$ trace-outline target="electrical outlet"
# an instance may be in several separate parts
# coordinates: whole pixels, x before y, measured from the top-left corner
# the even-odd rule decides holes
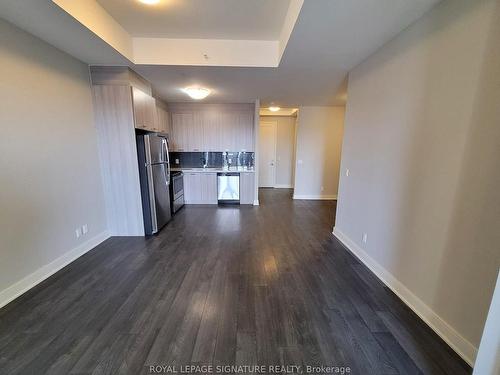
[[[362,240],[362,242],[366,244],[367,242],[367,233],[363,233]]]
[[[180,163],[179,159],[175,159],[175,164],[179,164]]]
[[[303,160],[299,159],[298,161],[297,159],[297,164],[302,165],[303,164]]]
[[[85,224],[82,226],[82,234],[85,235],[88,233],[88,226],[89,225]]]
[[[345,175],[348,176],[349,176],[350,170],[347,168],[345,172]]]
[[[82,234],[81,229],[82,228],[77,228],[75,231],[76,238],[80,238]]]

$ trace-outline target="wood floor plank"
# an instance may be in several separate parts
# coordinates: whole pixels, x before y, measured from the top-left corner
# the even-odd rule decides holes
[[[185,206],[156,237],[112,237],[0,310],[0,374],[148,374],[149,365],[236,365],[349,366],[352,374],[471,374],[471,369],[450,348],[341,244],[331,234],[335,216],[335,201],[292,201],[292,191],[284,189],[260,189],[260,207],[227,207]]]

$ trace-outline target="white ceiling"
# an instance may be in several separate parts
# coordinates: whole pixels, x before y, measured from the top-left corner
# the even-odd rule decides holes
[[[279,40],[282,25],[291,0],[166,0],[162,0],[159,4],[152,6],[145,5],[136,0],[97,0],[117,22],[121,24],[133,37],[150,37],[218,39],[255,40]]]
[[[302,105],[330,105],[343,104],[345,100],[346,77],[350,70],[435,5],[440,0],[305,0],[279,65],[275,68],[243,67],[135,65],[125,59],[70,16],[48,0],[8,0],[0,2],[0,16],[12,22],[83,61],[93,64],[128,64],[153,83],[155,89],[166,101],[188,101],[187,97],[178,89],[193,84],[205,85],[214,91],[208,98],[207,102],[253,102],[257,97],[265,107],[271,102],[282,107],[294,107]],[[232,8],[228,8],[227,15],[231,14]],[[258,0],[243,0],[250,3]],[[203,0],[210,3],[216,0]]]
[[[306,0],[303,6],[279,66],[275,68],[246,68],[169,66],[136,66],[135,69],[154,84],[160,95],[171,101],[186,101],[186,97],[178,88],[197,83],[212,88],[214,92],[207,100],[214,102],[247,102],[259,97],[265,107],[271,102],[283,107],[296,107],[302,105],[341,105],[345,103],[346,76],[348,72],[438,2],[438,0]]]

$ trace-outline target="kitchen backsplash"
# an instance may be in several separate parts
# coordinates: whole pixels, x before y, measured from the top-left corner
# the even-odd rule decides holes
[[[172,167],[191,168],[215,167],[232,166],[239,166],[254,167],[254,152],[172,152],[169,154]]]

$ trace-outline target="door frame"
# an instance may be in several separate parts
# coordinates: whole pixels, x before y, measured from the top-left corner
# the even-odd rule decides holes
[[[274,125],[273,126],[274,134],[274,150],[273,154],[274,162],[274,169],[272,185],[267,186],[263,186],[262,187],[261,182],[259,177],[259,188],[263,187],[265,188],[269,188],[270,187],[275,188],[276,186],[276,181],[277,161],[276,157],[277,153],[277,133],[278,121],[276,120],[266,119],[259,122],[259,149],[261,146],[260,137],[262,124],[266,124],[265,123]],[[261,154],[260,149],[259,150],[259,154]]]

